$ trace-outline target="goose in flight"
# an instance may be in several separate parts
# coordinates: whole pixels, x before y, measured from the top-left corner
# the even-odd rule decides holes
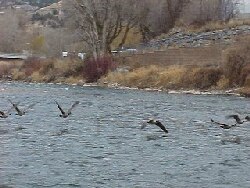
[[[18,113],[16,115],[22,116],[25,115],[28,110],[33,107],[36,103],[34,103],[30,105],[24,109],[23,110],[18,107],[18,104],[21,102],[17,103],[13,103],[10,99],[8,99],[10,103],[11,103],[13,107],[16,111]]]
[[[147,124],[142,124],[144,125],[141,126],[141,129],[145,128],[148,123],[149,124],[153,124],[157,126],[161,129],[166,133],[168,133],[168,131],[165,127],[160,121],[151,119],[152,120],[147,121]]]
[[[239,116],[237,115],[230,115],[226,117],[229,118],[234,118],[238,124],[242,124],[248,121],[250,121],[250,117],[248,116],[246,116],[244,120],[241,120]]]
[[[0,118],[6,118],[10,115],[9,112],[0,111]]]
[[[57,101],[55,101],[59,110],[60,110],[61,114],[59,116],[63,118],[67,118],[68,116],[72,114],[72,112],[71,112],[73,108],[75,108],[79,103],[79,101],[75,101],[71,107],[71,108],[68,109],[68,111],[64,111]]]
[[[214,121],[215,120],[211,119],[211,122],[216,124],[220,126],[221,128],[225,129],[229,129],[236,126],[237,124],[230,125],[218,122]]]
[[[10,112],[14,107],[13,106],[6,111],[0,111],[0,118],[7,118],[10,114],[11,116]]]

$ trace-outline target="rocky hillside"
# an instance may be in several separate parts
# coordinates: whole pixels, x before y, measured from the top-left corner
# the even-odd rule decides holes
[[[18,5],[28,5],[26,4],[33,6],[40,7],[40,8],[51,5],[51,4],[56,3],[60,0],[41,0],[43,1],[39,0],[0,0],[0,7],[4,7]]]
[[[180,30],[176,30],[170,33],[168,36],[161,39],[155,39],[146,44],[142,44],[139,48],[146,49],[156,49],[172,47],[195,47],[206,46],[217,43],[227,44],[231,44],[234,40],[235,36],[243,35],[246,34],[250,34],[250,26],[248,25],[242,25],[244,26],[240,26],[233,28],[227,28],[220,30],[206,32],[188,33]]]

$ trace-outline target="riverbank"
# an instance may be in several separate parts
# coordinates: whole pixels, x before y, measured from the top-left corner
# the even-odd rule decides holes
[[[201,95],[203,94],[208,95],[212,94],[217,95],[217,94],[228,95],[240,95],[246,97],[250,97],[250,89],[249,85],[250,81],[248,77],[244,78],[240,75],[240,79],[244,80],[244,84],[241,86],[232,87],[230,84],[230,78],[225,74],[223,69],[220,67],[178,66],[177,65],[171,66],[160,66],[154,65],[143,67],[134,67],[129,70],[125,70],[118,66],[116,70],[111,71],[96,82],[89,83],[85,77],[82,69],[84,66],[82,62],[76,61],[68,61],[63,62],[60,60],[51,60],[48,62],[44,62],[39,65],[33,66],[26,66],[18,64],[18,66],[10,66],[5,76],[2,76],[2,80],[9,81],[22,81],[32,83],[46,83],[63,84],[87,86],[96,86],[126,89],[138,89],[150,91],[160,91],[168,93],[176,93]]]
[[[231,74],[225,73],[224,69],[220,67],[207,67],[191,66],[193,67],[185,66],[166,66],[168,67],[152,65],[151,66],[135,68],[129,71],[119,71],[111,72],[107,75],[99,80],[102,85],[110,87],[120,87],[141,89],[171,92],[201,94],[205,93],[224,94],[235,94],[250,97],[249,77],[245,77],[240,74],[236,78],[232,72]],[[237,78],[240,77],[239,82],[244,83],[241,85],[234,85],[235,81],[239,79]],[[234,76],[234,80],[232,80],[231,76]],[[234,72],[237,69],[233,69]]]
[[[234,94],[239,94],[243,96],[250,97],[250,36],[244,35],[250,30],[247,26],[234,31],[224,31],[210,32],[206,35],[202,32],[202,38],[199,34],[199,41],[206,36],[223,34],[222,40],[228,39],[235,32],[244,31],[242,37],[237,37],[232,44],[218,48],[222,52],[218,55],[215,51],[209,51],[208,55],[215,58],[210,58],[209,63],[202,63],[204,56],[200,54],[200,48],[192,47],[184,49],[192,49],[192,55],[188,53],[182,58],[177,60],[173,58],[173,63],[165,62],[168,55],[170,51],[162,51],[161,55],[157,54],[152,54],[152,61],[145,63],[144,61],[138,62],[138,54],[130,55],[130,61],[125,61],[123,56],[106,57],[95,61],[88,59],[84,61],[69,58],[63,59],[46,59],[30,58],[22,62],[17,63],[7,62],[0,62],[0,79],[5,80],[24,81],[38,83],[60,83],[82,85],[95,83],[99,86],[106,87],[131,88],[162,91],[169,92],[191,93],[195,94],[204,93],[221,93],[228,94],[230,90]],[[200,57],[202,60],[193,61],[195,56]],[[173,41],[183,41],[182,34],[179,39]],[[146,54],[139,54],[144,57]]]
[[[239,88],[217,89],[219,90],[213,89],[202,90],[194,89],[179,89],[173,90],[175,89],[169,89],[155,88],[151,87],[149,88],[145,88],[131,87],[123,86],[117,83],[112,83],[102,82],[101,81],[94,83],[88,83],[84,82],[81,80],[79,80],[75,82],[67,82],[66,80],[61,82],[43,82],[19,80],[2,79],[1,78],[0,83],[15,83],[38,84],[38,85],[42,84],[55,85],[65,85],[66,87],[67,88],[71,86],[90,87],[95,87],[108,88],[120,90],[138,90],[150,92],[160,92],[168,94],[175,94],[196,95],[217,95],[228,96],[228,95],[245,97],[249,98],[250,96],[250,88]],[[0,88],[0,92],[4,92],[5,90],[4,88]]]

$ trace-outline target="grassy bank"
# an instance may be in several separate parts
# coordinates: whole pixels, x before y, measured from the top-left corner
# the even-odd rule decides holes
[[[109,70],[115,69],[115,64],[111,58],[104,58],[94,61],[90,59],[85,61],[84,62],[78,59],[72,59],[68,58],[62,59],[48,59],[30,58],[22,62],[18,62],[18,64],[14,62],[4,62],[0,63],[0,78],[4,79],[21,81],[32,82],[43,82],[48,83],[50,82],[55,83],[78,84],[83,84],[89,82],[95,82],[103,76],[107,74]]]
[[[178,66],[177,65],[171,66],[156,65],[142,66],[139,67],[133,64],[123,64],[123,67],[126,67],[127,71],[121,71],[111,72],[105,77],[100,80],[104,83],[117,84],[121,86],[142,88],[140,89],[148,88],[169,90],[170,89],[178,90],[183,89],[212,90],[226,90],[236,88],[241,88],[236,91],[244,95],[250,96],[250,37],[245,36],[237,39],[238,41],[232,46],[227,48],[223,53],[222,62],[216,67],[206,67],[197,65],[190,67],[182,65]]]
[[[111,84],[142,89],[148,88],[166,90],[183,90],[181,89],[189,90],[193,89],[198,90],[225,90],[235,88],[240,88],[239,93],[249,97],[250,95],[250,67],[246,57],[239,56],[238,51],[234,49],[234,51],[229,50],[225,56],[225,61],[223,65],[219,67],[203,67],[195,66],[189,67],[177,65],[171,66],[151,65],[143,67],[131,67],[131,70],[122,72],[118,71],[109,71],[97,81],[101,84],[106,83]],[[29,60],[25,62],[16,64],[1,64],[0,69],[0,74],[2,75],[2,79],[8,79],[20,81],[35,82],[77,84],[81,85],[88,82],[90,76],[85,73],[93,72],[90,68],[86,68],[86,63],[76,60],[64,60],[52,59],[50,60]],[[89,75],[96,76],[96,70]]]
[[[147,88],[169,90],[187,90],[191,89],[200,90],[224,90],[236,88],[240,88],[238,92],[246,96],[250,97],[250,37],[243,36],[243,38],[239,38],[237,42],[223,52],[223,62],[218,66],[210,67],[195,65],[191,66],[177,65],[166,66],[162,65],[149,65],[145,66],[132,63],[115,64],[112,58],[102,58],[97,61],[89,60],[83,61],[72,59],[47,59],[43,60],[34,58],[27,59],[26,61],[17,63],[5,62],[0,63],[0,76],[4,79],[18,80],[32,82],[47,82],[75,84],[83,84],[89,82],[95,82],[109,84],[113,84],[123,86],[143,89]]]

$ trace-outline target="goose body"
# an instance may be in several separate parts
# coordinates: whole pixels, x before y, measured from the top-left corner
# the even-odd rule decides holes
[[[0,118],[7,118],[8,116],[8,114],[3,111],[0,111]]]
[[[60,110],[61,114],[59,116],[63,118],[67,118],[68,116],[72,114],[72,110],[79,104],[79,101],[75,101],[71,107],[72,108],[70,108],[66,111],[64,111],[57,101],[55,101],[59,110]]]
[[[236,126],[237,124],[230,125],[223,123],[217,122],[212,119],[211,118],[211,122],[216,124],[220,126],[221,128],[226,129],[230,129]]]
[[[16,110],[17,114],[15,114],[21,116],[25,115],[28,110],[33,107],[36,103],[34,103],[30,105],[26,108],[22,110],[18,107],[18,104],[20,103],[13,103],[10,99],[9,101],[12,105],[15,110]]]
[[[227,116],[227,118],[231,118],[235,119],[236,123],[238,124],[242,124],[246,122],[250,121],[250,117],[248,116],[245,117],[243,121],[239,116],[234,114],[235,115],[231,115]]]
[[[14,107],[13,106],[6,111],[0,111],[0,118],[7,118],[10,114],[11,116],[10,112]]]
[[[147,120],[147,124],[153,124],[157,126],[161,129],[166,133],[168,133],[168,131],[165,127],[161,122],[157,120],[152,120],[152,119],[148,121]],[[145,124],[143,125],[142,125],[141,129],[145,128],[146,124]]]

